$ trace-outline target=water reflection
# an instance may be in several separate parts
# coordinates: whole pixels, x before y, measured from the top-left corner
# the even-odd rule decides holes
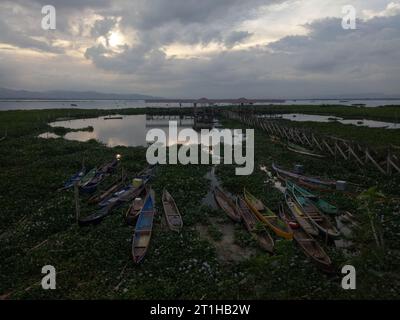
[[[157,128],[163,131],[166,135],[168,147],[175,144],[189,144],[184,140],[180,141],[177,136],[169,136],[169,121],[176,121],[178,125],[177,130],[178,134],[185,129],[192,129],[194,122],[192,117],[167,116],[130,115],[123,116],[119,119],[106,119],[102,117],[86,119],[80,119],[57,121],[49,124],[53,127],[63,127],[78,130],[89,126],[93,127],[93,131],[76,131],[67,133],[64,138],[70,140],[82,141],[82,142],[94,139],[103,143],[110,147],[119,145],[124,146],[147,146],[146,136],[149,130]],[[235,141],[241,143],[242,139],[235,134]],[[198,140],[200,141],[202,135],[198,134]]]

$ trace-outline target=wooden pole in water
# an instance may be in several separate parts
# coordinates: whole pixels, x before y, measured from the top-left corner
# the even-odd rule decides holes
[[[79,191],[78,182],[75,182],[74,187],[75,200],[76,218],[76,222],[78,223],[80,215],[80,211],[79,198]]]

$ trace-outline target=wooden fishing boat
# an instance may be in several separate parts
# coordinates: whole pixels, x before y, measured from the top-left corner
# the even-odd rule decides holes
[[[152,178],[154,175],[155,171],[157,167],[157,165],[148,165],[148,166],[138,173],[137,172],[136,177],[148,177]]]
[[[326,216],[307,198],[303,196],[294,188],[287,188],[287,191],[291,193],[304,214],[309,220],[319,231],[327,236],[334,238],[339,238],[340,234],[336,227],[331,223],[327,216]]]
[[[319,158],[324,158],[327,156],[319,154],[318,154],[301,146],[296,145],[291,143],[288,143],[287,148],[291,151],[300,154],[314,157]]]
[[[126,180],[126,175],[124,175],[120,178],[113,182],[103,193],[95,195],[88,199],[88,203],[94,204],[98,203],[104,200],[118,190],[124,187]]]
[[[165,189],[163,190],[162,201],[165,215],[167,223],[167,224],[172,231],[180,232],[183,226],[183,221],[179,210],[173,198],[170,193],[166,190]]]
[[[291,212],[291,214],[296,221],[304,231],[313,236],[318,236],[319,232],[319,231],[311,222],[308,217],[305,216],[301,208],[289,194],[287,191],[285,194],[285,198],[286,204],[288,208]]]
[[[81,226],[85,226],[92,225],[100,223],[103,219],[112,213],[113,209],[117,207],[119,205],[118,200],[119,199],[115,198],[113,200],[108,203],[108,205],[100,208],[94,213],[90,215],[85,217],[79,218],[78,223]]]
[[[150,242],[152,232],[154,215],[155,215],[154,196],[154,192],[150,190],[143,207],[140,213],[136,224],[132,242],[132,255],[134,263],[138,264],[142,261],[148,249]]]
[[[254,214],[258,219],[272,230],[276,235],[284,238],[290,240],[293,238],[293,234],[289,226],[272,212],[269,208],[264,205],[261,200],[258,199],[247,191],[248,190],[244,189],[244,198],[249,207]]]
[[[315,185],[316,187],[321,186],[321,188],[327,188],[331,189],[336,187],[336,181],[332,180],[325,180],[315,177],[310,177],[294,173],[283,169],[273,163],[272,166],[273,170],[278,173],[286,177],[292,178],[293,179],[297,181],[302,181],[310,184],[311,185]]]
[[[313,263],[321,270],[327,273],[334,273],[335,271],[333,267],[332,262],[330,258],[316,240],[309,234],[300,227],[300,225],[295,222],[291,214],[291,210],[287,210],[287,208],[281,203],[279,210],[279,214],[282,220],[286,221],[292,230],[294,239],[306,256],[310,258]]]
[[[250,210],[245,201],[241,197],[237,197],[236,202],[237,207],[245,226],[248,231],[263,249],[270,253],[273,253],[274,245],[274,241],[273,239],[266,229],[262,225],[262,229],[258,228],[258,224],[260,223]]]
[[[126,202],[124,198],[126,192],[131,192],[131,186],[130,186],[120,191],[115,193],[112,197],[103,202],[101,206],[96,210],[96,212],[86,217],[79,219],[79,225],[84,226],[92,224],[96,224],[102,221],[107,216],[112,214],[113,210],[114,210],[122,205]],[[134,188],[134,192],[130,196],[135,197],[141,193],[144,188],[144,185],[138,188]]]
[[[104,179],[117,167],[118,163],[119,163],[117,159],[114,159],[114,160],[99,167],[96,171],[93,177],[87,182],[81,186],[80,190],[82,193],[86,193],[89,194],[95,192],[97,188]]]
[[[96,191],[101,182],[108,176],[108,174],[98,171],[97,171],[95,175],[89,182],[79,188],[82,193],[89,194],[90,194]]]
[[[98,172],[105,174],[113,172],[117,167],[119,163],[119,160],[115,158],[111,161],[106,163],[99,167]]]
[[[220,207],[232,220],[236,222],[240,222],[241,218],[241,217],[234,202],[231,199],[231,198],[226,195],[222,190],[222,189],[216,186],[214,190],[214,196],[216,201]]]
[[[295,188],[302,196],[307,198],[308,199],[323,212],[327,214],[334,215],[335,215],[339,212],[337,207],[332,205],[305,189],[300,187],[294,183],[289,180],[286,181],[286,186],[290,189],[291,189]]]
[[[114,198],[116,198],[121,202],[125,203],[130,201],[136,197],[141,193],[143,189],[146,185],[149,180],[147,179],[148,180],[143,180],[141,185],[137,186],[136,187],[131,184],[127,185],[129,186],[124,186],[120,189],[110,196],[106,198],[98,204],[98,205],[102,207],[108,205],[110,201],[112,202]]]
[[[130,185],[130,186],[127,191],[120,195],[119,200],[122,202],[128,202],[132,201],[135,197],[137,197],[139,193],[137,192],[141,192],[142,188],[144,188],[151,179],[151,177],[149,176],[142,176],[141,178],[142,182],[141,185],[137,186]]]
[[[147,187],[142,187],[140,194],[139,191],[137,197],[134,198],[125,215],[125,222],[129,225],[130,225],[134,226],[137,219],[144,205],[144,201],[145,201],[149,192],[149,188]]]
[[[64,183],[64,187],[61,189],[68,189],[72,187],[82,179],[85,175],[86,170],[85,167],[82,167],[82,169],[72,176]]]
[[[85,176],[81,178],[79,182],[79,186],[82,187],[86,186],[95,176],[97,171],[97,168],[93,168],[88,173],[87,172]]]

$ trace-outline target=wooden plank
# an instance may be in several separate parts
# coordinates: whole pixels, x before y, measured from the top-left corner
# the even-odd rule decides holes
[[[392,172],[392,170],[391,161],[390,163],[391,159],[391,153],[390,148],[388,151],[386,163],[386,172],[389,176]]]
[[[348,146],[349,150],[348,148],[349,153],[349,157],[350,159],[350,155],[354,155],[353,156],[357,161],[357,162],[361,165],[365,164],[363,162],[358,156],[352,148],[351,146]]]
[[[322,147],[316,138],[314,134],[312,134],[312,138],[316,146],[322,151],[323,151],[323,148]]]
[[[328,150],[332,155],[335,155],[335,153],[326,141],[323,139],[322,142]]]
[[[390,158],[389,161],[389,162],[391,166],[399,172],[400,172],[400,167],[395,164]]]
[[[336,142],[335,141],[335,146],[336,150],[340,151],[339,152],[345,160],[348,160],[348,157],[341,148],[339,144]]]
[[[313,146],[309,139],[308,140],[307,134],[303,132],[303,135],[306,141],[310,147],[314,147]]]
[[[386,171],[383,169],[382,168],[375,160],[370,154],[368,148],[366,151],[366,156],[375,166],[380,172],[386,175]]]

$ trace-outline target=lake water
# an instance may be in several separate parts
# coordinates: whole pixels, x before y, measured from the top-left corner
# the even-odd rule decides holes
[[[193,117],[174,117],[166,118],[162,116],[130,115],[125,116],[119,116],[123,119],[111,119],[105,120],[105,117],[56,121],[48,124],[53,127],[63,127],[73,129],[80,129],[89,127],[93,127],[93,131],[79,131],[69,132],[63,137],[68,140],[85,141],[94,139],[103,143],[110,147],[119,146],[147,146],[146,136],[150,129],[158,129],[163,130],[166,136],[167,145],[170,146],[176,144],[187,144],[186,140],[179,140],[177,136],[169,136],[169,121],[177,121],[178,127],[178,134],[184,129],[191,129],[193,125]],[[43,133],[38,137],[45,138],[57,138],[57,136],[51,133]],[[237,137],[239,142],[245,139],[244,135],[243,137]],[[219,128],[219,123],[215,122],[214,127]],[[200,133],[198,133],[198,139],[201,139]]]
[[[23,110],[46,109],[63,109],[68,108],[91,109],[112,109],[135,108],[142,108],[147,106],[144,100],[70,100],[66,101],[46,100],[29,100],[11,101],[0,100],[0,111],[13,110]]]
[[[0,111],[13,110],[53,109],[73,108],[88,109],[113,109],[134,108],[157,107],[161,108],[176,107],[193,107],[193,103],[182,103],[182,106],[178,103],[166,103],[146,102],[143,100],[65,100],[61,101],[53,100],[21,100],[17,101],[13,100],[0,100]],[[337,100],[287,100],[284,102],[278,103],[274,103],[274,105],[341,105],[364,104],[368,107],[375,107],[385,105],[400,105],[400,100],[353,100],[349,101]],[[219,106],[230,105],[227,103],[218,103]],[[258,103],[255,105],[265,105],[265,103]]]
[[[350,124],[358,126],[364,126],[372,128],[400,129],[400,123],[395,123],[379,121],[362,119],[344,119],[339,117],[331,116],[314,115],[304,114],[300,114],[296,113],[294,114],[286,114],[278,115],[284,119],[292,121],[305,122],[331,122],[335,121],[339,122],[343,124]]]

